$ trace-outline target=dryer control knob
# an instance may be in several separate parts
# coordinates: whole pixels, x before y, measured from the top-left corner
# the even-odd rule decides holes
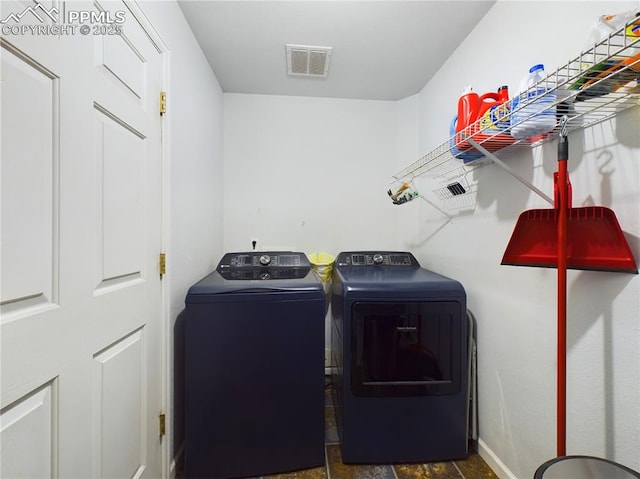
[[[380,254],[375,254],[373,257],[373,262],[376,264],[382,264],[384,259],[382,255]]]
[[[265,265],[265,266],[271,263],[271,259],[269,255],[261,255],[259,259],[260,264]]]

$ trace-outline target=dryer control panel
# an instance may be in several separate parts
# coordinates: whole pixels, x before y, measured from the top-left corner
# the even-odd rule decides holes
[[[411,253],[405,252],[393,252],[383,251],[379,252],[371,251],[364,251],[362,252],[343,252],[338,255],[337,262],[338,266],[351,266],[358,267],[363,266],[376,267],[381,266],[390,267],[420,267],[419,263]]]

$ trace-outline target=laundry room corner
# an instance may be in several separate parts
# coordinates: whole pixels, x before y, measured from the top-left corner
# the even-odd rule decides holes
[[[226,251],[246,251],[254,248],[258,251],[281,250],[330,253],[334,256],[348,245],[375,248],[394,248],[398,233],[391,225],[392,213],[387,210],[385,196],[387,177],[391,172],[395,145],[395,102],[225,93],[224,98],[224,247]],[[325,349],[330,348],[328,333],[330,312],[328,311],[326,326],[327,333]]]

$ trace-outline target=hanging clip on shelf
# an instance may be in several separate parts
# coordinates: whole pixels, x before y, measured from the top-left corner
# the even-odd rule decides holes
[[[387,192],[392,201],[396,205],[400,205],[410,201],[418,197],[420,195],[415,188],[411,188],[410,183],[404,182],[396,191],[394,194],[390,188]]]
[[[417,198],[421,198],[450,220],[453,218],[431,201],[419,194],[416,188],[411,183],[403,182],[394,194],[391,188],[387,192],[394,205],[401,205],[411,201]]]

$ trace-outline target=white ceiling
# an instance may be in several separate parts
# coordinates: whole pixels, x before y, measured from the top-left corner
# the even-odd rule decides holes
[[[492,6],[496,0],[403,1],[399,0],[315,1],[305,0],[271,1],[189,1],[183,0],[179,3],[224,92],[385,100],[398,100],[418,93]],[[291,77],[287,75],[285,48],[286,43],[332,47],[328,78]]]

